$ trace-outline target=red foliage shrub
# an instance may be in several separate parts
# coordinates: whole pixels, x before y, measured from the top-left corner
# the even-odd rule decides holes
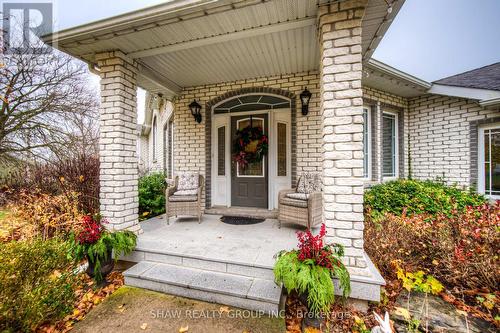
[[[82,229],[78,235],[78,240],[80,244],[94,244],[100,239],[101,235],[105,229],[99,222],[93,219],[91,215],[87,215],[82,218]]]
[[[318,234],[315,237],[309,229],[304,232],[297,231],[297,237],[299,241],[298,248],[298,261],[312,260],[317,265],[331,269],[335,266],[340,267],[341,263],[339,259],[331,253],[343,255],[343,249],[337,245],[324,244],[323,240],[326,233],[326,227],[323,223]]]
[[[365,249],[378,267],[386,277],[394,278],[395,274],[391,262],[395,260],[400,260],[405,269],[410,271],[423,270],[437,278],[450,291],[456,295],[467,300],[467,291],[474,290],[480,290],[487,293],[495,293],[498,289],[500,273],[499,257],[500,249],[500,200],[493,204],[485,204],[475,207],[467,207],[465,212],[459,213],[455,211],[451,216],[440,214],[433,216],[425,214],[415,215],[408,217],[404,213],[402,217],[387,214],[379,221],[367,220],[365,226]],[[475,301],[469,298],[470,303]]]

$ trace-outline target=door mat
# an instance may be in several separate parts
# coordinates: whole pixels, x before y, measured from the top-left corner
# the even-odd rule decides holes
[[[219,219],[224,223],[234,225],[249,225],[254,224],[261,223],[265,221],[265,219],[261,218],[256,218],[240,216],[223,216]]]

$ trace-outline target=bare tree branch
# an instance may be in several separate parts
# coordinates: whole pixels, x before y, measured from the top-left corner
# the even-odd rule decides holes
[[[0,67],[0,162],[15,159],[27,159],[38,158],[47,159],[67,157],[73,153],[80,153],[95,154],[97,150],[97,127],[98,103],[97,92],[89,88],[89,74],[85,65],[58,51],[54,50],[51,54],[4,54],[0,60],[4,63]]]

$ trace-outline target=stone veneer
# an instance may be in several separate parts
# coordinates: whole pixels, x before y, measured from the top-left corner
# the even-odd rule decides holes
[[[484,123],[500,122],[500,109],[483,109],[476,101],[437,95],[426,95],[409,100],[409,124],[411,159],[412,176],[421,179],[434,179],[438,177],[451,184],[455,183],[465,187],[471,186],[476,190],[477,178],[477,127]]]
[[[137,127],[136,85],[137,63],[127,58],[120,50],[98,54],[95,57],[100,69],[101,101],[99,123],[100,134],[99,143],[100,165],[100,214],[110,223],[106,226],[112,230],[127,229],[137,232],[141,231],[138,221],[138,188]]]

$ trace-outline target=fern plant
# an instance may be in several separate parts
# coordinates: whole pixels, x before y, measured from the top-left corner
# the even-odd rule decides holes
[[[78,260],[88,259],[89,265],[93,265],[95,274],[94,278],[97,283],[102,282],[103,278],[101,272],[101,263],[107,261],[110,252],[114,251],[114,260],[117,260],[120,255],[127,255],[135,248],[137,236],[132,232],[127,230],[121,231],[111,232],[104,228],[101,222],[105,222],[98,217],[94,218],[90,216],[85,216],[82,221],[83,227],[78,233],[72,233],[70,236],[70,250],[68,256],[73,259]]]
[[[323,239],[326,233],[325,225],[323,224],[318,235],[314,236],[309,230],[305,232],[298,232],[299,245],[299,249],[288,251],[282,251],[277,254],[277,260],[274,267],[275,279],[277,283],[282,283],[289,294],[294,291],[300,294],[307,294],[307,308],[317,316],[322,312],[328,313],[335,299],[333,277],[337,277],[345,299],[350,293],[350,275],[340,259],[344,254],[344,250],[342,246],[338,244],[332,245],[323,243]]]

